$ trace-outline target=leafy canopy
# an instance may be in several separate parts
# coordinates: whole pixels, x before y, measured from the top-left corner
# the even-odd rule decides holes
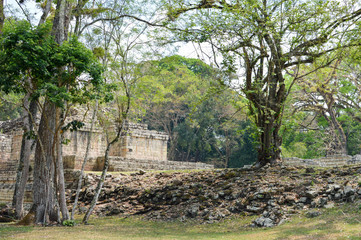
[[[83,103],[89,98],[94,98],[97,91],[91,91],[91,88],[97,88],[99,91],[102,86],[102,75],[103,69],[94,56],[92,52],[88,49],[74,37],[60,45],[56,43],[51,35],[51,24],[44,24],[35,28],[25,21],[18,22],[9,22],[5,25],[3,34],[0,40],[0,88],[6,93],[11,91],[20,92],[31,92],[33,97],[46,96],[54,103],[61,107],[64,101]]]

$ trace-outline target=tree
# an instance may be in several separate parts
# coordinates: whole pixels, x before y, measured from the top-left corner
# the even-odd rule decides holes
[[[35,155],[33,194],[34,198],[33,207],[31,213],[36,215],[35,223],[47,223],[51,221],[59,221],[55,202],[65,203],[65,197],[61,200],[55,199],[58,193],[60,197],[63,191],[61,185],[64,180],[60,178],[62,167],[59,153],[60,134],[63,122],[60,118],[62,109],[66,106],[65,101],[69,103],[84,102],[87,98],[92,97],[92,86],[99,86],[101,81],[101,68],[93,57],[91,51],[87,49],[74,38],[60,45],[54,41],[50,33],[51,29],[49,25],[42,25],[34,29],[27,22],[21,22],[4,31],[1,48],[2,60],[7,62],[1,63],[1,70],[0,82],[4,91],[15,90],[26,90],[34,98],[44,97],[45,101],[42,110],[42,118],[39,125],[39,129],[34,129],[37,139],[37,145]],[[80,84],[79,76],[87,72],[89,77]],[[30,88],[27,79],[31,79],[32,83],[37,88]],[[66,218],[66,209],[62,209],[63,218]]]
[[[138,19],[124,18],[130,14],[140,12],[146,15],[142,10],[144,6],[138,6],[138,2],[126,1],[117,1],[109,3],[110,11],[101,12],[97,15],[97,19],[83,26],[90,26],[95,22],[99,23],[84,35],[87,40],[87,44],[93,48],[93,52],[101,59],[103,66],[106,70],[104,76],[107,82],[112,84],[118,86],[117,90],[114,94],[115,97],[109,102],[102,104],[101,108],[107,109],[105,112],[101,111],[97,114],[98,120],[103,128],[106,138],[107,145],[104,156],[104,164],[102,174],[95,190],[95,194],[87,211],[82,221],[83,223],[87,223],[97,203],[107,172],[110,163],[109,152],[112,146],[125,134],[127,121],[130,111],[133,106],[133,101],[135,97],[133,92],[141,75],[137,61],[140,61],[139,56],[143,56],[147,51],[148,42],[144,42],[143,37],[148,31],[148,24],[140,23]]]
[[[22,116],[23,120],[23,128],[24,132],[23,134],[21,148],[20,153],[20,157],[17,171],[16,180],[12,204],[15,208],[15,212],[18,219],[20,219],[23,215],[23,204],[26,184],[28,179],[30,162],[30,156],[33,151],[35,143],[34,132],[34,128],[36,128],[35,119],[37,118],[38,108],[38,98],[32,95],[32,91],[36,90],[36,86],[33,85],[34,81],[27,77],[26,77],[25,81],[28,88],[25,95],[23,99],[23,112]],[[43,13],[40,19],[38,26],[40,26],[45,23],[45,21],[50,11],[51,1],[47,1],[43,9]]]
[[[249,101],[249,106],[260,132],[259,137],[260,146],[258,164],[263,165],[269,162],[273,162],[280,158],[280,146],[282,142],[279,132],[281,127],[284,104],[292,85],[287,89],[285,83],[285,77],[286,71],[296,76],[298,66],[314,62],[319,57],[336,50],[359,44],[354,37],[350,40],[349,36],[358,36],[359,30],[356,22],[361,14],[361,9],[355,9],[358,5],[354,0],[341,5],[338,1],[313,1],[284,0],[264,1],[253,0],[231,1],[186,1],[174,0],[169,5],[168,15],[173,25],[180,27],[186,25],[183,30],[177,32],[179,38],[185,41],[192,41],[210,44],[214,52],[222,54],[222,62],[220,66],[226,71],[235,72],[237,66],[241,66],[240,79],[243,83],[242,90]],[[333,61],[329,60],[326,65]]]
[[[173,55],[157,61],[147,61],[141,64],[142,71],[145,75],[138,83],[138,92],[136,101],[139,107],[135,110],[144,109],[133,113],[142,121],[148,123],[149,128],[164,131],[169,135],[168,159],[179,161],[198,161],[211,163],[221,167],[227,167],[231,161],[233,167],[239,167],[255,161],[257,154],[243,155],[244,145],[248,146],[250,154],[255,148],[252,137],[246,138],[248,134],[244,123],[246,114],[238,109],[245,105],[244,98],[235,91],[227,87],[217,79],[221,76],[218,71],[200,60]]]
[[[292,91],[286,107],[286,115],[282,133],[285,137],[283,148],[283,155],[288,157],[296,154],[299,157],[310,158],[336,154],[349,154],[353,155],[359,152],[359,141],[355,137],[359,130],[360,123],[358,119],[358,100],[359,96],[357,74],[357,60],[350,57],[356,52],[351,49],[351,51],[343,53],[341,57],[329,66],[321,69],[317,66],[318,60],[309,66],[302,67],[300,71],[312,71],[312,73],[298,81]],[[304,148],[303,154],[299,151]]]
[[[200,60],[194,59],[189,59],[176,55],[164,58],[159,61],[150,61],[142,64],[142,68],[145,76],[138,82],[138,94],[139,98],[137,101],[140,106],[144,106],[145,116],[139,116],[147,120],[150,127],[165,131],[169,137],[169,141],[168,158],[173,161],[176,157],[178,133],[174,129],[188,117],[196,103],[200,101],[202,97],[206,92],[207,88],[212,84],[206,79],[211,77],[212,69]]]
[[[58,211],[59,204],[63,220],[68,219],[64,190],[64,182],[62,162],[62,133],[69,127],[64,125],[69,105],[76,103],[82,104],[94,96],[92,87],[99,88],[95,91],[100,91],[100,76],[101,68],[95,62],[90,52],[82,46],[74,36],[78,36],[90,26],[98,27],[97,23],[102,21],[121,22],[122,18],[142,19],[126,14],[115,16],[123,9],[131,9],[138,13],[131,7],[126,5],[132,1],[117,1],[109,3],[99,1],[94,9],[94,2],[78,1],[76,7],[73,8],[73,1],[59,0],[56,5],[55,14],[52,20],[51,33],[49,25],[45,21],[50,10],[52,1],[45,1],[42,5],[44,11],[37,29],[27,26],[20,28],[19,37],[12,35],[12,39],[5,38],[5,44],[1,50],[2,60],[11,59],[10,64],[3,61],[1,81],[1,85],[4,90],[10,89],[25,90],[31,100],[40,99],[44,102],[38,102],[42,113],[39,129],[34,129],[37,140],[35,156],[33,194],[34,198],[33,206],[28,216],[35,213],[35,222],[45,224],[54,221],[60,222]],[[68,40],[69,28],[72,12],[76,18],[75,34]],[[138,39],[145,31],[140,31],[136,33]],[[43,34],[43,39],[37,37],[39,32]],[[32,39],[31,35],[36,36],[35,41],[27,41]],[[85,24],[81,19],[91,20]],[[26,79],[30,80],[31,84],[26,84]],[[106,15],[110,13],[114,16]]]
[[[337,69],[341,61],[337,61],[328,68],[320,69],[314,71],[305,78],[300,80],[299,84],[302,88],[301,92],[299,95],[299,106],[305,110],[312,110],[322,116],[327,120],[330,130],[329,128],[330,141],[328,141],[329,145],[326,150],[327,155],[342,154],[347,154],[347,141],[345,133],[342,126],[338,120],[336,104],[337,104],[337,97],[339,90],[339,80],[337,77]]]

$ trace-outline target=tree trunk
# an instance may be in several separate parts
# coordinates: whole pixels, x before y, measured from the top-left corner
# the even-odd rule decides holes
[[[46,0],[46,4],[43,9],[43,13],[39,21],[39,24],[37,25],[40,25],[44,23],[45,23],[47,17],[49,13],[51,8],[51,4],[53,2],[50,0]]]
[[[105,153],[104,161],[104,165],[103,169],[102,174],[98,183],[97,187],[95,191],[95,194],[93,198],[89,208],[86,213],[82,221],[82,223],[87,224],[87,223],[92,212],[98,200],[107,172],[109,164],[109,152],[112,145],[118,141],[123,131],[123,126],[124,120],[123,122],[119,128],[116,136],[110,143],[108,143]]]
[[[255,88],[249,84],[246,91],[247,97],[251,102],[251,110],[256,116],[256,124],[260,132],[259,140],[258,159],[256,166],[260,167],[268,163],[272,164],[280,160],[280,154],[281,152],[280,147],[282,143],[282,139],[279,135],[279,129],[280,131],[284,103],[286,98],[285,87],[284,81],[282,76],[274,77],[277,73],[270,72],[268,77],[269,81],[269,86],[266,90]],[[251,73],[248,72],[249,76],[247,78],[251,79]],[[257,89],[257,91],[253,90]]]
[[[336,117],[335,111],[331,108],[333,107],[329,107],[327,112],[329,113],[331,122],[333,126],[334,129],[336,130],[335,135],[337,139],[335,139],[338,143],[336,147],[338,149],[335,149],[338,154],[341,154],[346,155],[347,153],[347,139],[343,129],[341,125],[338,121]]]
[[[31,96],[29,92],[24,100],[24,107],[27,108],[24,112],[24,118],[23,122],[24,126],[24,134],[22,139],[22,143],[18,168],[14,192],[13,201],[13,206],[15,209],[16,215],[18,219],[23,218],[23,204],[25,192],[26,182],[27,184],[29,170],[31,150],[34,145],[35,140],[28,137],[26,135],[34,130],[37,112],[38,112],[37,99],[31,99],[29,105],[28,103]],[[39,22],[39,26],[44,23],[50,11],[51,2],[52,1],[48,0],[43,10],[43,13]],[[0,0],[0,35],[2,27],[4,18],[3,11],[3,0]],[[29,80],[30,87],[32,85]]]
[[[19,163],[16,180],[13,199],[13,207],[15,207],[16,217],[19,219],[23,217],[23,205],[26,186],[29,174],[30,158],[32,151],[32,147],[35,142],[35,140],[31,138],[30,134],[33,130],[34,126],[38,108],[37,107],[37,100],[33,99],[28,104],[29,98],[29,93],[25,98],[24,102],[25,108],[27,108],[24,112],[24,117],[23,121],[24,127],[24,133],[22,138],[22,142]]]
[[[57,178],[58,188],[59,202],[60,208],[62,215],[62,221],[70,219],[69,218],[69,214],[66,203],[65,190],[64,168],[63,167],[62,146],[63,134],[61,130],[61,128],[63,124],[63,114],[62,114],[60,109],[58,108],[56,109],[57,113],[56,136],[57,141],[56,139],[57,158],[56,165],[58,180]]]
[[[54,179],[55,177],[55,164],[54,151],[56,123],[56,106],[47,99],[46,98],[44,105],[40,123],[38,133],[38,140],[35,153],[34,171],[33,194],[33,205],[32,209],[33,213],[30,211],[28,214],[35,214],[35,223],[45,225],[50,222],[59,221],[59,214],[56,204],[56,196]]]
[[[280,154],[281,138],[279,135],[280,123],[277,122],[281,119],[276,119],[275,116],[269,113],[270,114],[260,114],[259,117],[260,121],[257,124],[258,128],[261,129],[260,138],[260,147],[258,151],[258,165],[263,166],[268,163],[274,163],[280,159]]]
[[[59,199],[62,211],[63,219],[67,219],[68,215],[66,207],[64,179],[62,161],[60,130],[60,125],[59,116],[60,112],[56,105],[46,98],[44,104],[38,132],[38,140],[35,153],[34,172],[33,195],[33,205],[29,214],[35,216],[34,222],[37,224],[46,224],[50,222],[60,222],[60,215],[57,203],[57,193],[59,193]],[[65,0],[58,0],[53,24],[52,34],[56,42],[60,45],[66,40],[68,29],[68,22],[70,18],[69,8],[69,3]]]
[[[71,220],[75,219],[74,218],[74,216],[78,202],[83,176],[85,167],[87,162],[90,149],[91,140],[93,129],[95,122],[96,115],[98,108],[98,100],[96,100],[91,122],[90,131],[88,135],[87,141],[87,145],[85,154],[81,169],[80,175],[78,181],[75,198],[74,203],[72,209],[71,216]]]

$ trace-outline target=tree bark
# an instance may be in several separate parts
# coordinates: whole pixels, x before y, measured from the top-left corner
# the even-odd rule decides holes
[[[56,109],[57,113],[56,136],[57,141],[56,139],[57,160],[56,165],[58,181],[57,180],[58,186],[58,193],[60,209],[62,214],[62,221],[70,219],[69,218],[69,214],[66,203],[65,190],[64,168],[63,165],[62,148],[63,134],[61,128],[63,124],[63,114],[62,114],[60,109],[58,108]]]
[[[40,25],[44,23],[45,23],[47,17],[50,11],[51,7],[51,5],[52,1],[50,0],[46,0],[46,4],[44,8],[43,9],[43,13],[39,21],[39,24],[37,25]]]
[[[30,138],[29,134],[34,130],[35,121],[37,113],[38,108],[36,99],[31,99],[29,104],[30,93],[26,95],[24,102],[24,107],[28,109],[24,109],[24,117],[23,121],[24,127],[24,133],[23,133],[21,149],[19,162],[13,198],[13,206],[15,209],[16,217],[19,219],[23,217],[23,205],[26,186],[29,174],[30,158],[32,151],[32,147],[35,143],[34,139]]]
[[[58,221],[60,217],[56,204],[56,196],[54,179],[55,177],[55,164],[54,151],[56,123],[56,106],[47,99],[46,98],[44,105],[40,123],[38,133],[38,140],[35,153],[34,171],[33,194],[33,204],[32,211],[34,211],[35,217],[35,223],[45,225],[51,222]],[[32,214],[30,210],[29,214]]]
[[[63,124],[62,113],[58,107],[54,106],[55,108],[55,124],[54,141],[53,148],[56,149],[56,160],[57,186],[59,201],[60,208],[62,215],[62,221],[69,219],[69,214],[66,203],[65,192],[65,184],[63,164],[62,151],[62,137],[61,128]],[[57,13],[54,18],[52,33],[54,37],[56,42],[60,45],[67,39],[70,15],[70,3],[65,0],[59,0],[57,3]]]
[[[280,148],[282,141],[279,135],[280,123],[279,124],[280,119],[278,119],[270,113],[266,114],[260,114],[259,117],[260,120],[257,123],[258,128],[261,129],[260,138],[260,147],[258,151],[258,165],[263,166],[268,163],[274,163],[280,159],[280,152],[281,154]]]

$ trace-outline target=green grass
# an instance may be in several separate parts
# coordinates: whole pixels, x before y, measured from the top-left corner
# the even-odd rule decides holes
[[[18,226],[11,224],[0,224],[0,239],[71,239],[75,240],[86,239],[188,239],[266,239],[342,239],[361,239],[361,211],[358,204],[348,204],[338,208],[323,210],[319,217],[309,219],[303,214],[294,217],[286,223],[277,227],[264,229],[247,227],[255,217],[240,217],[213,224],[202,224],[194,222],[168,222],[146,221],[139,217],[120,218],[116,217],[91,218],[89,225],[77,225],[74,227],[30,227]]]

